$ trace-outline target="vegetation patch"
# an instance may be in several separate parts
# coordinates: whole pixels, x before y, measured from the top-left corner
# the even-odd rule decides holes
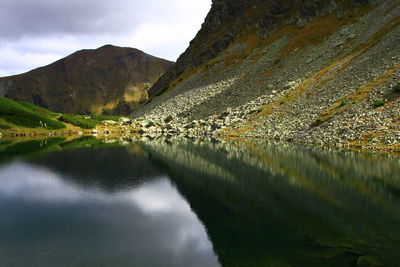
[[[374,102],[373,105],[376,109],[377,108],[385,105],[386,103],[386,102],[382,100],[378,100]]]
[[[59,118],[59,120],[80,127],[84,129],[92,129],[94,128],[103,121],[109,120],[114,121],[118,121],[120,117],[118,116],[98,115],[82,115],[66,114],[62,114]]]
[[[279,58],[282,59],[286,57],[293,52],[299,51],[308,47],[311,45],[317,45],[323,41],[332,34],[343,25],[351,22],[355,18],[348,18],[340,20],[335,15],[331,15],[316,19],[315,21],[308,24],[305,28],[292,30],[293,38],[285,47],[282,51]],[[294,25],[290,27],[295,27]]]
[[[32,106],[27,103],[21,103],[8,99],[4,98],[0,98],[0,118],[9,123],[13,124],[17,126],[31,128],[44,128],[54,130],[66,128],[64,124],[58,121],[54,120],[50,117],[53,113],[44,109],[37,107],[40,112],[37,113]]]
[[[3,129],[10,129],[11,127],[7,125],[0,124],[0,130]]]
[[[341,112],[345,110],[348,103],[347,101],[343,100],[343,101],[336,103],[331,106],[320,115],[316,120],[311,123],[311,126],[315,127],[331,119],[336,115]]]
[[[348,95],[340,101],[335,103],[325,110],[315,121],[311,123],[311,126],[318,126],[323,123],[331,119],[340,113],[341,113],[348,109],[352,104],[356,104],[364,100],[370,93],[373,89],[379,86],[388,80],[400,66],[400,64],[396,64],[395,66],[384,73],[379,77],[363,86],[356,88],[354,92]],[[376,107],[384,106],[385,102],[381,100],[375,102],[372,106]]]
[[[118,116],[101,115],[91,115],[90,117],[95,120],[100,121],[110,120],[114,121],[118,121],[120,117]]]
[[[92,129],[96,127],[100,122],[101,121],[92,118],[92,116],[81,115],[67,114],[62,114],[59,118],[60,121],[74,125],[80,127],[84,129]]]
[[[58,113],[53,112],[41,107],[35,105],[31,103],[25,102],[18,102],[18,103],[26,108],[31,111],[35,113],[41,114],[41,115],[49,117],[54,117],[58,116]]]

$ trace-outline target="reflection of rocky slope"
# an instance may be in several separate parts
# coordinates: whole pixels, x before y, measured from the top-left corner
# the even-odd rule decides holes
[[[102,113],[127,114],[147,101],[147,89],[171,66],[171,62],[148,55],[138,50],[130,48],[124,48],[107,45],[95,50],[81,50],[67,57],[47,66],[33,70],[27,73],[0,79],[0,96],[5,96],[14,100],[30,102],[57,112],[68,113]]]
[[[287,266],[344,266],[368,264],[379,262],[391,267],[400,260],[396,244],[400,237],[400,231],[397,222],[400,218],[399,180],[392,178],[400,176],[400,169],[396,161],[365,156],[313,150],[288,146],[261,143],[256,145],[249,144],[245,146],[237,144],[221,145],[182,143],[164,143],[150,142],[143,145],[144,149],[154,158],[158,159],[168,167],[172,179],[180,191],[187,199],[193,209],[205,225],[221,263],[226,266]]]
[[[202,28],[187,50],[176,63],[150,90],[152,95],[161,94],[133,116],[143,116],[155,120],[170,115],[191,119],[205,119],[227,128],[220,133],[229,135],[270,137],[314,143],[324,143],[344,145],[348,143],[375,146],[397,146],[400,140],[397,133],[400,98],[394,87],[400,83],[400,47],[397,42],[400,29],[400,0],[372,1],[345,1],[337,0],[331,1],[313,0],[308,1],[258,0],[215,0]],[[218,115],[226,111],[227,115],[219,120]]]

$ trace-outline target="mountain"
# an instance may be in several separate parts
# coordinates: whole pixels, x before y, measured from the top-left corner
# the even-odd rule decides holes
[[[136,49],[107,45],[94,50],[82,50],[74,53],[69,56],[47,66],[36,69],[21,75],[0,78],[0,95],[18,101],[26,101],[57,112],[85,114],[99,114],[103,113],[114,114],[127,114],[147,101],[147,89],[171,66],[172,62],[148,55]]]
[[[151,102],[131,115],[158,122],[163,122],[166,117],[174,117],[177,131],[210,131],[214,134],[226,136],[271,138],[329,145],[395,148],[399,142],[398,133],[400,106],[400,48],[399,44],[400,24],[400,0],[394,0],[240,0],[214,0],[200,31],[177,61],[154,85],[149,91]]]

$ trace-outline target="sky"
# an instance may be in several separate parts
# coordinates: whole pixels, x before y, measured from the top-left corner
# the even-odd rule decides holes
[[[134,47],[152,55],[174,61],[183,53],[200,28],[211,6],[211,0],[68,0],[0,0],[0,77],[23,73],[32,69],[49,64],[78,50],[85,49],[94,49],[107,44],[126,47]]]

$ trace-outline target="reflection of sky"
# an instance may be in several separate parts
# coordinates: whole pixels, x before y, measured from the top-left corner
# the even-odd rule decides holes
[[[155,179],[136,188],[128,188],[124,191],[111,193],[105,192],[98,188],[89,187],[83,188],[70,182],[64,177],[45,168],[41,168],[21,162],[17,162],[0,168],[0,211],[3,218],[0,222],[0,259],[8,259],[22,265],[29,261],[33,265],[54,264],[65,259],[73,264],[101,264],[123,266],[217,266],[218,262],[204,228],[190,208],[188,204],[170,183],[166,176]],[[32,256],[32,247],[37,252]]]

